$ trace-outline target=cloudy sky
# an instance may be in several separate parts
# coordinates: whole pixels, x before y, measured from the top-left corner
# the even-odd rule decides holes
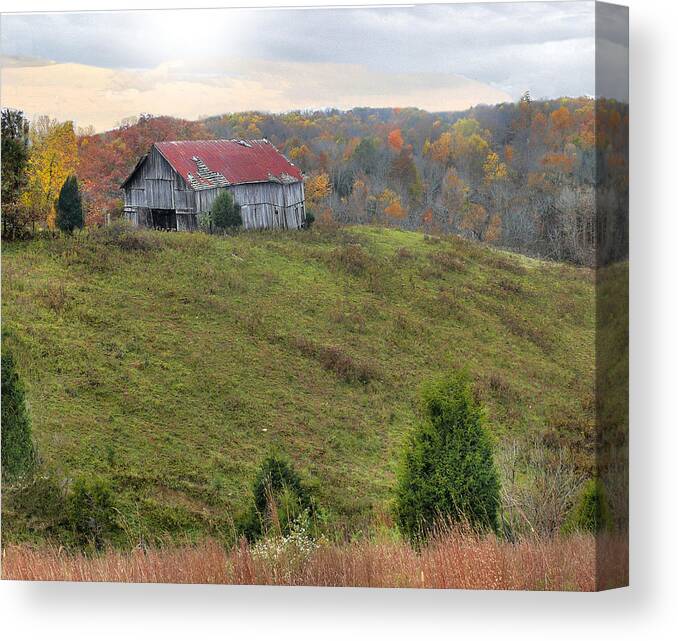
[[[23,109],[30,117],[44,113],[104,131],[124,118],[143,112],[189,118],[248,109],[276,111],[304,108],[371,106],[414,106],[430,110],[456,110],[476,104],[516,99],[528,89],[534,98],[594,94],[594,2],[526,3],[434,5],[401,8],[261,10],[195,10],[3,15],[1,26],[2,67],[1,88],[3,105]]]

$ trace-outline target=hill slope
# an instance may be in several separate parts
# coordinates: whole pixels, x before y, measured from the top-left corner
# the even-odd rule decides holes
[[[586,466],[593,427],[594,309],[591,271],[544,263],[477,246],[455,238],[440,240],[392,229],[362,227],[285,233],[261,232],[222,238],[198,234],[121,232],[114,228],[79,236],[5,245],[3,253],[3,328],[27,387],[36,440],[45,463],[70,479],[83,471],[109,477],[117,488],[128,529],[138,534],[194,535],[227,531],[233,515],[246,504],[256,466],[274,448],[291,457],[338,524],[353,528],[363,527],[374,511],[387,508],[403,436],[415,420],[419,383],[450,368],[467,367],[487,408],[490,428],[499,446],[516,436],[556,436],[577,448]]]

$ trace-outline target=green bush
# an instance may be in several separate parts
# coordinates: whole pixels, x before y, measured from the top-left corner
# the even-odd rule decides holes
[[[402,533],[413,541],[425,538],[438,523],[462,522],[477,530],[496,529],[500,487],[490,441],[484,429],[482,408],[474,398],[466,375],[458,374],[428,385],[423,392],[424,417],[410,436],[398,474],[398,483],[396,493],[396,519]]]
[[[574,507],[564,528],[566,532],[579,531],[596,533],[610,528],[610,518],[605,491],[601,482],[597,479],[591,479],[586,484],[577,503]]]
[[[312,226],[315,221],[315,216],[311,211],[307,210],[306,209],[304,227],[307,228],[311,228]]]
[[[77,228],[80,229],[84,226],[84,218],[81,197],[76,176],[71,175],[65,181],[60,191],[57,203],[56,224],[59,229],[70,234]]]
[[[84,547],[92,545],[97,549],[103,548],[105,544],[110,543],[118,531],[116,519],[116,511],[111,488],[108,482],[98,477],[80,477],[74,482],[66,501],[66,518],[77,544]]]
[[[219,193],[213,202],[211,212],[213,224],[218,229],[236,228],[242,226],[241,207],[234,200],[232,195],[229,191],[225,190]]]
[[[16,483],[3,487],[2,502],[3,524],[3,539],[12,540],[42,540],[54,537],[55,540],[63,541],[65,510],[65,496],[63,486],[54,475],[40,471]]]
[[[32,471],[35,464],[35,449],[32,441],[30,420],[26,409],[24,388],[16,369],[13,355],[7,347],[3,347],[1,363],[1,453],[2,479],[8,481],[16,480]]]
[[[273,530],[278,534],[287,535],[298,517],[304,513],[313,514],[313,505],[308,492],[302,483],[300,477],[287,460],[277,456],[269,456],[263,462],[257,474],[253,487],[253,501],[243,527],[244,534],[251,542]]]

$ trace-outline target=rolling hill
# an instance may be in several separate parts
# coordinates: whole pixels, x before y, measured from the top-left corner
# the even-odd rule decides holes
[[[420,383],[453,368],[466,368],[487,408],[487,421],[498,451],[517,438],[571,446],[583,468],[590,466],[594,419],[594,287],[592,270],[512,255],[453,237],[436,238],[417,233],[377,227],[319,228],[301,232],[244,233],[233,236],[132,231],[116,226],[78,235],[4,244],[2,262],[4,341],[14,352],[27,392],[35,439],[45,467],[65,479],[92,473],[108,478],[116,489],[125,526],[137,537],[165,536],[176,540],[229,533],[236,515],[246,506],[256,467],[271,450],[291,458],[337,529],[356,531],[368,526],[374,514],[388,510],[403,437],[416,420]],[[25,538],[28,530],[10,524],[5,536]]]

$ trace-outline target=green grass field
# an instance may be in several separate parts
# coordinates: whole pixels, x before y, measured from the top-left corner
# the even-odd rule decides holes
[[[499,450],[511,439],[531,437],[569,444],[579,453],[581,466],[590,465],[594,425],[594,284],[591,270],[534,260],[478,246],[456,238],[438,239],[391,229],[359,227],[291,232],[256,232],[227,237],[177,233],[109,231],[4,245],[2,260],[2,320],[5,343],[13,349],[26,388],[34,434],[44,465],[65,480],[90,472],[109,478],[117,492],[126,527],[137,536],[182,538],[227,532],[235,515],[246,506],[255,471],[264,456],[274,450],[286,454],[313,489],[335,527],[356,530],[367,527],[374,514],[388,510],[403,437],[416,420],[419,384],[452,368],[466,368],[487,408],[488,426]]]

